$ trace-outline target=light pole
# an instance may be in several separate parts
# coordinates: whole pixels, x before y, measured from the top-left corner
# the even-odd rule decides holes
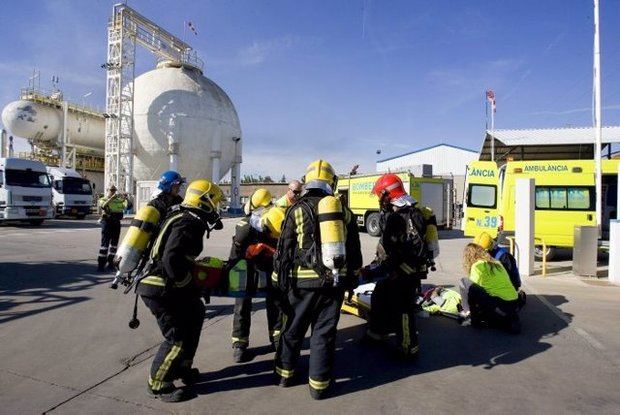
[[[82,96],[82,103],[83,107],[86,107],[85,100],[88,97],[92,95],[92,92],[89,92],[83,95]]]

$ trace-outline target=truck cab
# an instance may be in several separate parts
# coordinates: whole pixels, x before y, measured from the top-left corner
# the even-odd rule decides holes
[[[82,220],[90,211],[93,199],[91,183],[87,180],[83,178],[73,169],[58,167],[47,167],[47,171],[50,177],[52,185],[52,200],[56,216],[65,215],[75,217]]]
[[[45,219],[53,218],[53,209],[51,203],[52,198],[51,185],[45,166],[38,161],[15,158],[0,158],[0,221],[22,221],[37,225],[42,224]]]

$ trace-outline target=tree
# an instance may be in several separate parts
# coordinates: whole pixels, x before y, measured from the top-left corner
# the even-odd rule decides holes
[[[286,183],[287,181],[285,175],[283,174],[280,180],[280,183]]]

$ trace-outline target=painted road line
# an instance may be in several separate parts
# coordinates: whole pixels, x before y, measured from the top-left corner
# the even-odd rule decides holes
[[[587,344],[599,352],[616,366],[620,366],[620,361],[617,359],[609,355],[605,346],[585,330],[583,328],[576,326],[574,322],[561,310],[550,302],[539,293],[530,285],[523,282],[523,286],[527,287],[527,291],[534,295],[539,300],[552,312],[559,318],[564,321],[569,329],[570,329],[583,339]]]

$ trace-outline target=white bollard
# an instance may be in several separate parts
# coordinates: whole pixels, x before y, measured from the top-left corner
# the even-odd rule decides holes
[[[620,285],[620,220],[610,220],[609,257],[609,261],[608,276],[609,282],[616,285]]]
[[[531,276],[534,272],[534,254],[535,242],[534,238],[535,224],[535,179],[527,178],[516,180],[515,196],[516,200],[515,209],[515,235],[517,260],[519,271],[521,276]]]
[[[620,162],[617,167],[618,167],[617,189],[617,198],[616,217],[618,219],[620,219]]]

